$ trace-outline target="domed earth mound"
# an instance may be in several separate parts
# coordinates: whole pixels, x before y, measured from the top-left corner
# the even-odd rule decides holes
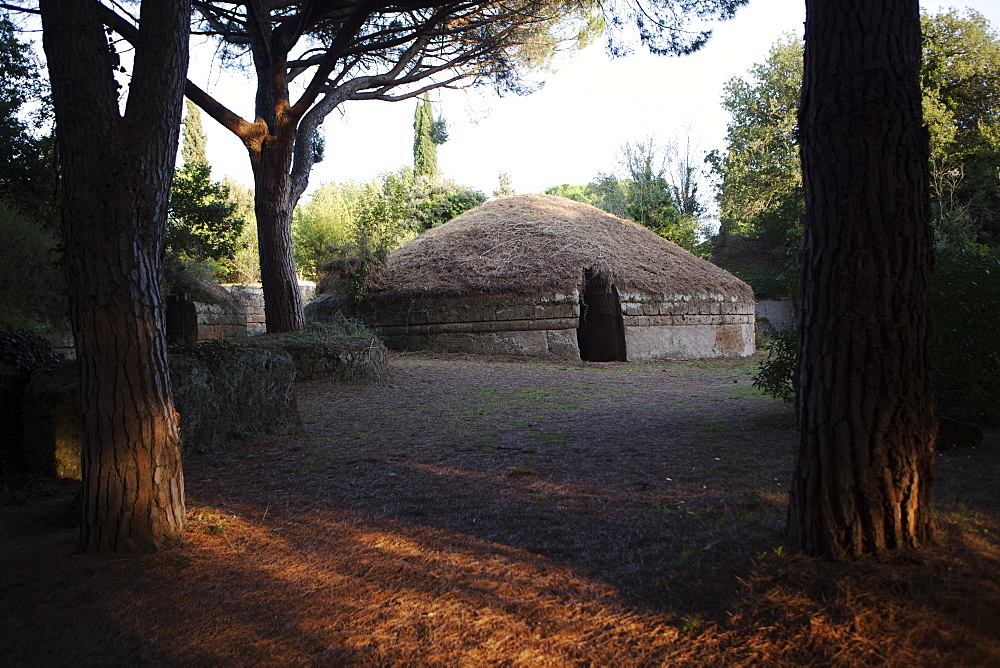
[[[719,267],[697,257],[643,227],[583,203],[550,195],[517,195],[490,201],[408,242],[391,255],[362,302],[360,311],[370,323],[381,328],[389,347],[464,352],[545,355],[599,361],[744,356],[754,352],[754,299],[750,287]]]

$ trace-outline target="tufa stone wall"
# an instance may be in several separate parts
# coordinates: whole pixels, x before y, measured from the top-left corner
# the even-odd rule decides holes
[[[780,298],[782,299],[762,300],[758,301],[756,307],[756,316],[759,326],[767,333],[774,333],[798,327],[798,310],[793,298]]]
[[[246,314],[239,303],[229,304],[211,304],[189,301],[169,301],[166,306],[166,333],[168,342],[192,347],[201,341],[245,336],[247,332]]]
[[[266,332],[266,313],[264,303],[263,290],[260,284],[245,285],[235,284],[224,284],[222,287],[229,291],[243,306],[245,311],[245,330],[248,335],[260,334]],[[312,300],[316,292],[316,284],[311,281],[299,281],[299,289],[303,305]]]
[[[365,320],[379,328],[390,348],[490,354],[511,354],[581,359],[576,330],[580,326],[581,298],[579,289],[570,293],[527,296],[501,295],[479,295],[455,298],[429,298],[391,302],[364,302],[358,312]],[[639,293],[621,293],[619,297],[627,360],[686,359],[753,355],[755,349],[755,304],[719,294],[685,294],[655,295]]]
[[[266,317],[262,288],[259,284],[251,285],[226,284],[222,286],[233,299],[228,302],[211,304],[187,300],[169,300],[166,307],[166,320],[167,338],[170,343],[193,346],[202,341],[242,337],[264,333],[266,329]],[[299,290],[304,304],[315,296],[316,284],[308,281],[299,281]]]

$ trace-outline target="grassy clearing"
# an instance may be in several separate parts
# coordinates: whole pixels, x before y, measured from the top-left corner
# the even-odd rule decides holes
[[[943,532],[941,547],[885,560],[836,565],[786,554],[782,542],[796,432],[788,405],[732,390],[749,379],[733,365],[660,364],[626,371],[413,357],[396,358],[392,384],[311,382],[299,385],[298,402],[308,425],[303,435],[239,440],[185,462],[190,524],[184,544],[156,554],[126,559],[72,555],[73,531],[56,519],[76,488],[43,484],[0,513],[0,616],[0,652],[10,664],[221,664],[614,666],[651,665],[996,665],[1000,660],[1000,507],[995,482],[1000,470],[1000,446],[994,433],[982,449],[941,453],[936,500]]]

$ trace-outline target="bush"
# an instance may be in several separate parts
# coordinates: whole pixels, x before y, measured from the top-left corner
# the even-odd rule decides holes
[[[387,383],[388,375],[385,347],[381,340],[361,321],[337,313],[319,321],[312,321],[303,329],[298,331],[253,337],[246,345],[285,352],[292,356],[296,370],[296,380],[311,380],[319,378],[330,378],[338,380],[349,380],[359,378],[368,378],[382,384]]]
[[[0,265],[0,327],[28,330],[43,335],[52,335],[68,330],[68,307],[65,279],[59,265],[61,257],[55,235],[37,223],[0,204],[0,248],[4,249],[4,258]]]
[[[222,437],[243,437],[261,433],[286,434],[298,429],[301,425],[292,390],[296,366],[287,352],[239,345],[227,341],[217,340],[200,343],[190,354],[207,368],[217,408],[217,432]]]
[[[781,399],[786,402],[792,402],[796,394],[796,375],[798,360],[798,337],[797,330],[789,329],[775,334],[764,346],[769,356],[758,365],[757,373],[754,377],[753,386],[768,395]]]
[[[934,386],[938,412],[957,419],[985,424],[996,424],[1000,419],[1000,250],[975,244],[967,244],[958,250],[939,252],[932,282],[931,302],[934,327]],[[764,346],[770,354],[759,366],[753,385],[769,395],[789,401],[796,395],[793,383],[797,365],[797,334],[793,331],[776,334],[773,341]]]
[[[6,485],[14,470],[20,468],[22,457],[23,423],[21,410],[27,385],[34,371],[56,364],[61,358],[53,352],[48,341],[30,332],[0,329],[0,480]]]
[[[297,269],[305,277],[312,280],[317,277],[319,268],[348,243],[350,235],[349,227],[352,219],[352,199],[354,187],[350,185],[342,186],[330,184],[316,191],[308,203],[295,209],[292,231],[293,253]]]
[[[996,424],[1000,419],[1000,249],[968,243],[959,249],[939,251],[932,283],[932,300],[934,331],[935,388],[940,412],[967,421]]]

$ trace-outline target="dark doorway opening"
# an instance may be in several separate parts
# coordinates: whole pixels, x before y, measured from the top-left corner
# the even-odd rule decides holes
[[[599,362],[612,361],[626,361],[626,350],[623,321],[621,312],[619,296],[616,287],[605,278],[596,274],[590,269],[584,269],[584,287],[581,306],[580,321],[577,331],[578,344],[582,360]]]

